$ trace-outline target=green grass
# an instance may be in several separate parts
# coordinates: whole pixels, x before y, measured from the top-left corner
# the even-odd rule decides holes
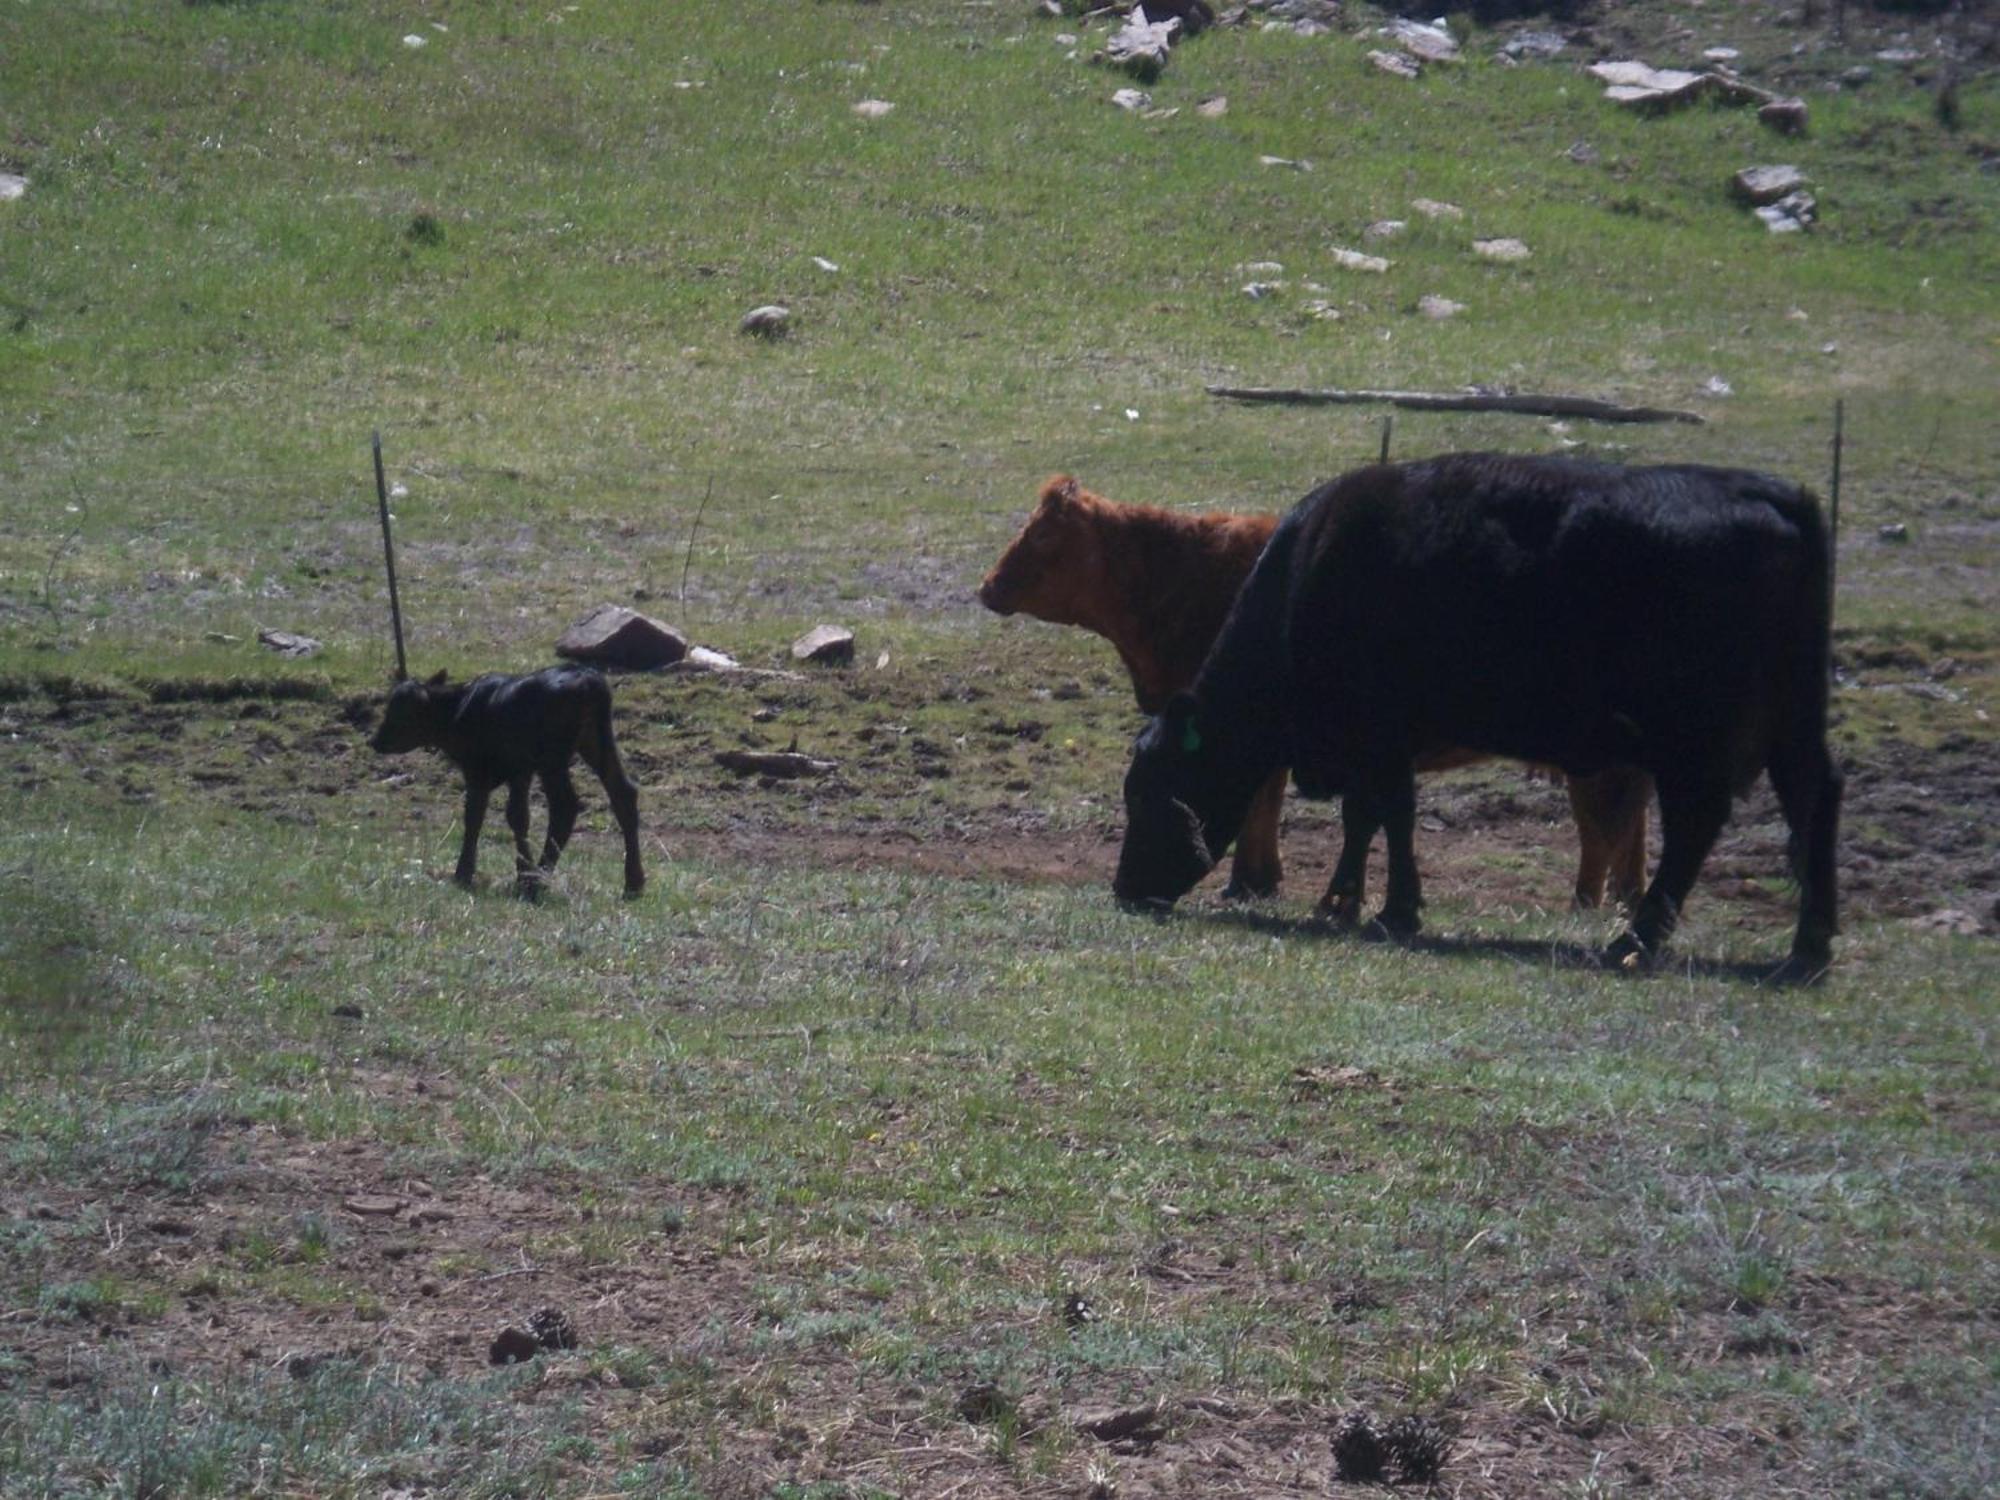
[[[1371,37],[1216,32],[1181,51],[1138,118],[1018,4],[432,5],[34,1],[0,8],[0,163],[32,184],[0,217],[0,1492],[755,1496],[1081,1494],[1097,1481],[1311,1489],[1328,1479],[1327,1421],[1351,1406],[1438,1416],[1459,1432],[1463,1493],[1984,1495],[1994,1487],[1992,939],[1930,936],[1891,918],[1994,897],[1979,758],[1999,706],[1992,403],[2000,355],[2000,87],[1968,75],[1957,132],[1893,69],[1864,90],[1811,90],[1812,134],[1780,143],[1738,110],[1627,117],[1574,69],[1470,63],[1405,84],[1366,66]],[[1376,448],[1377,414],[1226,407],[1201,392],[1215,381],[1436,387],[1487,381],[1702,408],[1705,427],[1613,428],[1399,414],[1398,453],[1487,445],[1755,463],[1820,481],[1836,395],[1847,412],[1836,737],[1853,779],[1846,846],[1872,875],[1824,989],[1774,995],[1742,980],[1784,944],[1775,839],[1700,886],[1671,972],[1627,984],[1569,964],[1612,920],[1566,913],[1558,794],[1526,790],[1512,841],[1425,831],[1431,941],[1406,950],[1335,938],[1302,920],[1308,881],[1248,915],[1200,898],[1163,923],[1120,914],[1097,887],[1134,715],[1102,642],[979,613],[968,594],[1051,469],[1128,500],[1275,509]],[[366,437],[385,432],[415,666],[527,666],[589,604],[628,597],[759,665],[822,616],[860,627],[861,665],[804,681],[623,680],[619,730],[645,789],[649,892],[625,905],[597,799],[547,900],[505,900],[497,840],[476,897],[436,880],[457,844],[447,772],[365,757],[356,739],[389,667]],[[1726,199],[1737,166],[1782,156],[1813,176],[1824,220],[1812,235],[1773,241]],[[710,751],[793,739],[843,763],[828,782],[772,788],[720,779]],[[490,1370],[492,1335],[543,1304],[574,1315],[584,1347]],[[1166,1399],[1160,1446],[1114,1453],[1064,1414]],[[1411,218],[1383,278],[1339,271],[1327,253],[1382,217]],[[258,650],[260,625],[313,633],[328,650],[303,665]],[[784,340],[738,335],[743,310],[776,299],[794,309]],[[1482,234],[1521,236],[1534,258],[1497,268],[1468,252]],[[1287,857],[1331,841],[1326,810],[1297,809]],[[1241,295],[1256,260],[1285,264],[1275,299]],[[1787,58],[1794,29],[1757,27],[1745,49]],[[1426,291],[1469,305],[1442,325],[1412,312]],[[1799,82],[1837,75],[1846,53],[1808,51]],[[1462,222],[1415,218],[1418,195],[1461,204]]]

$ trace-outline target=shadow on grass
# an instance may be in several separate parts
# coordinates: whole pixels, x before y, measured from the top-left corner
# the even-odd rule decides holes
[[[1671,950],[1651,965],[1628,973],[1605,966],[1598,948],[1572,941],[1424,934],[1404,940],[1382,936],[1379,929],[1347,927],[1317,917],[1286,914],[1245,905],[1221,909],[1198,909],[1178,919],[1206,921],[1288,939],[1397,947],[1413,952],[1460,959],[1504,958],[1542,968],[1650,979],[1672,976],[1717,979],[1762,986],[1770,979],[1776,965],[1675,955]],[[1175,920],[1175,912],[1148,913],[1156,920]]]

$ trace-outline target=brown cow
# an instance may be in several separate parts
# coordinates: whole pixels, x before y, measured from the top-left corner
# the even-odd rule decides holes
[[[980,603],[1001,615],[1021,613],[1052,623],[1078,625],[1111,641],[1132,678],[1139,708],[1152,715],[1193,681],[1246,577],[1278,522],[1274,515],[1186,514],[1149,506],[1115,504],[1061,474],[1044,483],[1035,512],[979,587]],[[1605,897],[1607,878],[1615,900],[1634,902],[1645,888],[1646,808],[1652,789],[1646,773],[1621,768],[1567,780],[1581,847],[1574,897],[1580,906],[1597,906]],[[1227,895],[1268,895],[1276,891],[1282,874],[1278,830],[1287,773],[1281,769],[1259,788],[1238,839]],[[1435,771],[1474,763],[1484,756],[1446,748],[1419,758],[1418,770]],[[1320,905],[1343,918],[1360,911],[1360,893],[1334,892],[1330,886]]]

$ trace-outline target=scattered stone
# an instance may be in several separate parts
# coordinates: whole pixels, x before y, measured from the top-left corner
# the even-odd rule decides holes
[[[1379,34],[1393,38],[1405,51],[1426,62],[1446,63],[1459,61],[1459,46],[1442,20],[1426,23],[1400,18],[1380,30]]]
[[[1509,237],[1489,239],[1476,239],[1473,243],[1473,251],[1482,258],[1499,262],[1518,262],[1530,257],[1531,251],[1521,240]]]
[[[343,1200],[343,1206],[348,1212],[365,1217],[392,1217],[400,1213],[406,1205],[405,1200],[393,1196],[364,1194],[351,1196]]]
[[[1153,81],[1166,65],[1172,47],[1182,27],[1179,18],[1171,16],[1161,21],[1150,20],[1144,7],[1130,13],[1121,29],[1112,35],[1105,47],[1105,58],[1111,65],[1122,67],[1143,81]]]
[[[823,256],[815,255],[811,257],[812,263],[821,271],[830,274],[837,273],[840,268],[838,264]]]
[[[1073,1328],[1082,1327],[1097,1320],[1098,1315],[1092,1303],[1080,1292],[1072,1291],[1065,1297],[1062,1308],[1062,1318],[1066,1326]]]
[[[555,654],[569,659],[635,670],[650,670],[678,662],[690,654],[687,637],[672,627],[626,607],[609,603],[600,605],[566,630],[555,644]]]
[[[714,753],[716,763],[739,775],[758,775],[780,779],[794,779],[805,776],[823,776],[837,769],[838,762],[811,757],[793,750],[779,752],[726,751]]]
[[[333,1018],[358,1021],[364,1019],[364,1011],[362,1007],[351,1002],[345,1002],[331,1007],[330,1014]]]
[[[1881,525],[1878,529],[1878,538],[1885,542],[1901,544],[1909,541],[1909,531],[1906,523],[1894,522]]]
[[[1816,220],[1816,201],[1809,193],[1793,192],[1775,203],[1758,207],[1752,211],[1766,226],[1770,232],[1779,234],[1799,232]]]
[[[1501,49],[1501,54],[1517,61],[1530,59],[1543,60],[1551,59],[1562,53],[1568,47],[1568,39],[1560,33],[1548,31],[1527,31],[1512,37]]]
[[[1058,0],[1037,0],[1034,11],[1044,17],[1051,19],[1060,19],[1064,13]]]
[[[334,1355],[321,1351],[307,1351],[289,1354],[284,1359],[283,1366],[287,1375],[294,1380],[307,1380],[335,1359]]]
[[[1222,118],[1228,112],[1228,98],[1223,95],[1214,95],[1203,99],[1196,104],[1195,111],[1199,117],[1207,119]]]
[[[1426,198],[1416,198],[1411,201],[1412,209],[1427,218],[1435,220],[1459,220],[1464,218],[1464,211],[1456,205]]]
[[[1264,300],[1270,298],[1283,289],[1284,283],[1277,281],[1253,281],[1244,285],[1242,289],[1243,294],[1253,300]]]
[[[1601,154],[1590,142],[1579,141],[1572,144],[1565,153],[1568,159],[1577,165],[1595,165],[1601,158]]]
[[[1878,61],[1899,65],[1912,63],[1920,60],[1922,54],[1915,50],[1905,47],[1897,47],[1880,50],[1874,55]]]
[[[728,672],[740,670],[740,663],[728,654],[708,647],[694,646],[689,649],[685,658],[677,664],[696,671]]]
[[[767,338],[780,338],[788,332],[791,314],[787,306],[780,304],[764,304],[751,309],[739,320],[739,332]]]
[[[1761,106],[1756,113],[1759,121],[1782,135],[1803,135],[1808,128],[1809,112],[1806,102],[1801,98],[1790,97],[1774,100]]]
[[[1407,222],[1402,220],[1378,220],[1366,226],[1363,231],[1363,239],[1372,242],[1395,238],[1403,233],[1407,228]]]
[[[1839,81],[1847,87],[1856,88],[1864,86],[1873,79],[1873,69],[1863,64],[1851,67],[1842,73]]]
[[[962,1420],[974,1425],[989,1425],[998,1420],[1008,1409],[1009,1403],[1004,1393],[995,1382],[981,1380],[970,1385],[961,1392],[955,1405],[956,1412]]]
[[[11,172],[0,172],[0,201],[11,201],[21,198],[27,190],[28,178]]]
[[[1280,276],[1285,270],[1283,263],[1268,260],[1243,263],[1239,263],[1235,269],[1238,273],[1253,276]]]
[[[1131,88],[1122,88],[1114,92],[1111,102],[1119,108],[1129,111],[1138,111],[1150,107],[1153,98],[1144,91]]]
[[[423,1277],[417,1284],[417,1291],[420,1296],[428,1298],[434,1298],[441,1294],[442,1285],[435,1277]]]
[[[404,46],[411,49],[419,49],[427,46],[429,40],[420,34],[405,34],[401,39]]]
[[[509,1326],[496,1335],[489,1349],[489,1363],[498,1366],[529,1362],[540,1352],[541,1346],[534,1334],[521,1327]]]
[[[259,629],[258,640],[262,645],[284,657],[291,659],[300,659],[313,656],[323,649],[322,644],[318,639],[287,631],[272,629]]]
[[[1330,254],[1335,263],[1346,269],[1380,274],[1387,271],[1391,263],[1386,259],[1341,247],[1331,247]]]
[[[1134,1407],[1105,1410],[1082,1411],[1072,1416],[1071,1423],[1078,1431],[1104,1442],[1126,1440],[1153,1441],[1164,1434],[1161,1405],[1156,1401]]]
[[[792,642],[791,653],[794,659],[832,665],[846,665],[853,661],[856,652],[853,631],[830,624],[821,624]]]
[[[1426,294],[1419,299],[1418,310],[1422,316],[1435,321],[1447,320],[1466,310],[1465,305],[1440,295]]]
[[[1420,73],[1420,65],[1415,58],[1404,52],[1387,52],[1379,50],[1372,50],[1367,53],[1367,59],[1375,68],[1390,75],[1406,79],[1416,79]]]
[[[870,120],[882,119],[896,108],[893,102],[871,98],[856,102],[852,107],[852,112],[862,118]]]
[[[1342,315],[1337,306],[1323,298],[1309,299],[1301,304],[1301,312],[1311,319],[1326,321],[1339,321]]]
[[[1707,61],[1723,63],[1733,62],[1741,56],[1739,49],[1728,46],[1714,46],[1704,50],[1701,55]]]
[[[1730,382],[1718,375],[1712,375],[1704,383],[1702,389],[1704,394],[1713,397],[1726,397],[1733,394],[1733,388]]]
[[[1265,154],[1259,157],[1259,164],[1266,167],[1282,167],[1302,171],[1311,171],[1309,162]]]
[[[1584,70],[1606,84],[1606,97],[1614,102],[1637,108],[1661,108],[1691,101],[1712,87],[1712,75],[1673,69],[1656,69],[1640,60],[1621,60],[1592,64]]]
[[[1792,164],[1749,167],[1738,171],[1732,179],[1732,192],[1740,200],[1753,205],[1772,204],[1804,187],[1807,180],[1799,168]]]
[[[550,1351],[564,1351],[577,1349],[579,1341],[574,1325],[565,1313],[555,1307],[544,1307],[533,1313],[528,1320],[527,1328],[542,1349]]]

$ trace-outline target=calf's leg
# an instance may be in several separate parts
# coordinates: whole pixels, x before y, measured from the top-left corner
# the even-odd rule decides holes
[[[1388,863],[1385,902],[1376,920],[1392,937],[1411,937],[1421,930],[1421,892],[1413,840],[1416,815],[1416,793],[1413,767],[1407,765],[1382,771],[1370,788],[1383,823]]]
[[[509,780],[506,819],[511,831],[515,850],[517,894],[531,897],[537,893],[536,869],[529,840],[532,775],[523,775]]]
[[[549,805],[549,824],[539,866],[542,876],[552,873],[573,831],[580,800],[566,766],[544,767],[539,774],[544,793]]]
[[[462,847],[454,877],[456,883],[467,889],[473,888],[475,880],[477,844],[494,784],[479,778],[468,776],[465,791]]]
[[[1288,772],[1281,770],[1274,773],[1256,792],[1237,840],[1231,878],[1223,894],[1227,898],[1261,897],[1275,894],[1281,881],[1282,867],[1279,849],[1279,827]]]
[[[629,898],[643,892],[645,881],[640,850],[637,788],[626,773],[611,734],[607,708],[605,721],[596,734],[584,736],[578,752],[602,783],[623,836],[625,852],[625,893]]]
[[[1645,888],[1646,805],[1651,793],[1651,777],[1636,768],[1618,767],[1592,775],[1567,777],[1568,794],[1581,845],[1574,897],[1579,908],[1595,908],[1605,899],[1608,876],[1611,899],[1635,907]]]
[[[1364,903],[1367,859],[1373,839],[1381,824],[1372,804],[1362,795],[1348,794],[1341,799],[1342,843],[1333,874],[1315,912],[1344,926],[1357,924]]]

